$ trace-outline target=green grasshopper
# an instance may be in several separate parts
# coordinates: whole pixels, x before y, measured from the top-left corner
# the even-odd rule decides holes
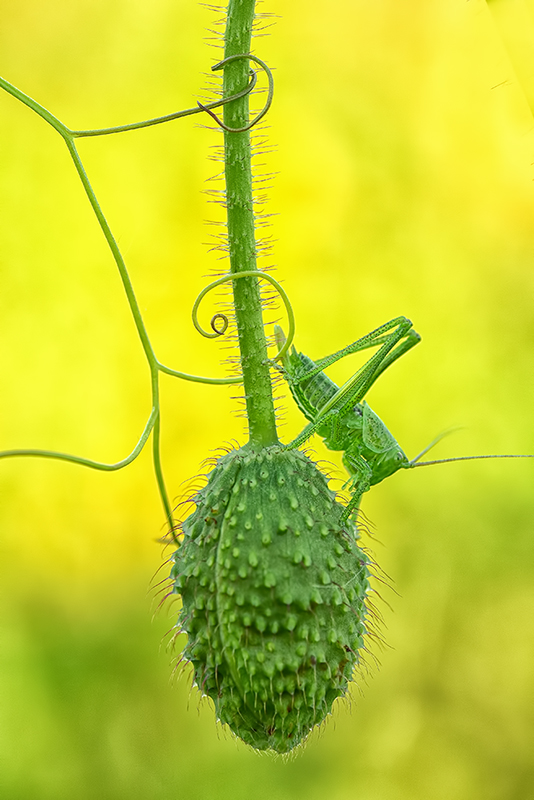
[[[341,350],[316,362],[293,348],[282,358],[283,371],[293,397],[309,423],[287,447],[292,449],[302,445],[313,433],[319,433],[328,449],[343,451],[343,462],[350,476],[349,483],[352,495],[345,512],[346,519],[357,512],[363,494],[375,485],[399,470],[414,467],[416,461],[410,461],[391,433],[377,415],[363,399],[372,385],[387,368],[420,341],[421,337],[413,328],[411,321],[404,317],[397,317]],[[379,345],[377,352],[340,388],[324,374],[324,369],[348,355]],[[281,327],[275,326],[275,338],[280,349],[284,343],[285,337]]]
[[[534,458],[532,454],[462,456],[423,462],[419,461],[445,434],[439,435],[413,459],[409,460],[395,438],[376,414],[363,399],[374,382],[393,363],[422,339],[413,328],[411,321],[404,317],[397,317],[344,348],[315,362],[292,347],[282,358],[282,367],[278,367],[283,373],[293,397],[309,423],[293,441],[285,446],[289,449],[299,447],[315,433],[319,433],[328,449],[343,451],[343,462],[350,476],[346,486],[350,487],[352,496],[345,510],[345,519],[357,514],[363,494],[373,486],[399,470],[455,461],[502,458]],[[322,371],[347,355],[378,346],[377,352],[340,388]],[[275,326],[275,338],[280,351],[287,340],[280,326]]]

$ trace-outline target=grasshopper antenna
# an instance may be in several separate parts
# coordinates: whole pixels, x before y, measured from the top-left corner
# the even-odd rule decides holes
[[[522,458],[534,458],[534,454],[493,454],[489,455],[479,455],[455,457],[441,459],[415,463],[416,459],[409,463],[413,467],[420,467],[451,462],[484,459],[499,459]],[[426,450],[422,451],[421,455],[428,451],[429,447]]]
[[[534,458],[534,454],[503,454],[479,455],[455,457],[446,458],[422,462],[420,460],[423,456],[446,436],[458,430],[462,429],[462,425],[449,429],[441,433],[410,462],[410,467],[419,467],[445,463],[459,461],[486,459],[511,458]]]
[[[441,433],[430,442],[415,458],[410,461],[410,466],[414,467],[429,463],[430,462],[423,462],[423,464],[417,464],[418,461],[428,452],[444,438],[454,432],[462,429],[462,426],[456,426],[446,430]]]

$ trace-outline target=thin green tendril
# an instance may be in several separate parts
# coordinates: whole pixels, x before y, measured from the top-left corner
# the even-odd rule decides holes
[[[248,94],[256,87],[257,77],[255,71],[250,69],[250,81],[246,88],[232,96],[209,103],[204,106],[190,108],[159,117],[128,124],[98,129],[78,130],[73,130],[68,127],[32,98],[0,76],[0,87],[35,112],[56,129],[63,138],[81,138],[94,137],[135,130],[160,124],[196,114],[223,106]]]
[[[114,471],[129,465],[139,454],[153,431],[153,460],[157,483],[171,533],[173,529],[172,510],[165,485],[161,463],[159,440],[160,430],[159,372],[186,380],[207,384],[232,384],[241,382],[241,378],[209,378],[192,375],[169,368],[159,362],[152,347],[123,257],[97,199],[75,145],[75,138],[93,137],[134,130],[159,124],[213,109],[244,97],[255,88],[257,80],[255,71],[250,69],[250,82],[244,89],[226,98],[198,107],[135,123],[108,128],[88,130],[71,130],[49,111],[23,92],[4,79],[0,77],[0,88],[28,107],[56,130],[64,139],[99,225],[111,251],[121,278],[129,306],[151,372],[151,411],[143,432],[133,450],[125,459],[112,463],[101,462],[65,453],[41,449],[13,449],[0,451],[0,458],[31,456],[65,461],[104,471]],[[264,62],[249,54],[231,56],[214,66],[214,70],[220,69],[229,61],[238,58],[249,58],[258,63],[266,72],[270,83],[267,101],[263,109],[246,129],[257,123],[266,113],[271,103],[273,92],[272,74]],[[294,331],[294,319],[291,307],[285,293],[276,281],[263,273],[257,275],[267,279],[278,289],[286,306],[290,322],[289,342]],[[222,334],[227,326],[227,318],[221,314],[216,314],[212,320],[215,337]],[[200,300],[212,286],[241,276],[224,276],[201,293]],[[216,329],[215,319],[223,320],[223,329]],[[281,350],[276,356],[275,360],[284,356]],[[257,274],[253,272],[240,275]]]
[[[228,318],[223,314],[219,313],[214,316],[211,321],[211,326],[214,332],[209,332],[202,328],[198,320],[198,309],[201,302],[205,295],[210,291],[220,285],[246,277],[255,277],[266,280],[274,286],[282,299],[287,313],[289,326],[287,340],[274,357],[270,359],[273,363],[278,360],[282,359],[285,354],[292,343],[295,331],[295,324],[294,313],[288,297],[281,285],[270,274],[257,270],[246,270],[241,272],[228,274],[218,279],[207,286],[200,292],[195,301],[192,312],[192,320],[195,327],[200,334],[207,338],[215,338],[221,335],[225,332],[228,325]],[[214,322],[216,318],[222,320],[224,326],[220,329],[215,327]]]
[[[253,61],[262,67],[266,74],[268,79],[268,95],[263,109],[245,126],[235,128],[227,126],[216,114],[211,111],[211,105],[203,105],[198,101],[199,109],[207,112],[223,130],[232,133],[240,133],[248,131],[260,121],[267,112],[271,106],[274,92],[274,83],[272,73],[266,64],[262,60],[251,54],[238,54],[227,57],[212,67],[212,71],[216,71],[222,69],[226,65],[238,59],[247,58]],[[234,94],[233,98],[237,97]]]

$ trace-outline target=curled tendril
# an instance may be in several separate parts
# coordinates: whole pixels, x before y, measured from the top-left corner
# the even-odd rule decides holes
[[[136,130],[157,125],[177,119],[197,114],[203,111],[211,113],[211,109],[225,105],[243,97],[253,91],[257,82],[257,76],[255,70],[249,69],[249,82],[245,88],[231,96],[211,102],[205,105],[199,104],[195,107],[176,112],[159,117],[123,125],[96,129],[80,130],[72,130],[37,102],[0,76],[0,88],[31,109],[55,129],[66,141],[78,138],[95,137]]]
[[[225,314],[218,312],[212,318],[210,324],[212,329],[217,336],[224,334],[227,328],[229,323],[228,318]],[[218,321],[222,323],[221,327],[216,326]]]
[[[257,81],[257,76],[254,70],[250,68],[249,75],[249,81],[246,87],[239,92],[226,98],[217,100],[204,105],[198,102],[196,107],[191,108],[165,115],[160,117],[120,126],[100,129],[82,130],[69,130],[70,135],[77,138],[98,136],[128,131],[156,125],[184,117],[189,116],[205,111],[211,115],[215,116],[210,109],[222,106],[239,99],[249,94],[255,88]]]
[[[257,270],[246,270],[240,272],[227,274],[208,285],[200,292],[195,301],[192,312],[192,320],[195,327],[200,334],[207,338],[216,338],[224,333],[228,326],[228,319],[224,314],[218,313],[211,319],[212,332],[204,330],[198,320],[198,308],[205,295],[214,288],[225,283],[247,277],[254,277],[266,280],[277,290],[284,304],[288,318],[288,334],[285,342],[271,361],[274,362],[282,359],[293,341],[295,330],[295,322],[293,310],[288,297],[281,285],[270,274]],[[223,324],[222,329],[216,326],[216,320],[222,320]]]
[[[19,456],[42,457],[74,463],[98,470],[111,471],[123,468],[138,456],[152,433],[153,439],[153,461],[156,479],[170,530],[174,530],[172,511],[163,476],[159,447],[160,425],[159,373],[164,373],[184,380],[207,384],[218,385],[241,383],[242,377],[224,378],[207,378],[180,372],[167,367],[159,361],[151,345],[124,260],[110,227],[99,204],[75,145],[75,138],[92,137],[144,128],[205,111],[211,114],[211,109],[229,103],[246,95],[254,89],[257,79],[256,72],[250,68],[248,85],[234,95],[208,104],[148,120],[109,128],[85,130],[72,130],[36,101],[4,79],[0,77],[0,88],[28,107],[56,130],[65,142],[91,206],[116,263],[140,340],[151,371],[152,379],[152,406],[149,418],[135,447],[127,457],[115,463],[104,463],[62,452],[37,449],[16,449],[0,451],[0,459]],[[289,319],[289,332],[287,342],[273,360],[282,358],[294,335],[294,317],[288,298],[278,283],[269,276],[256,270],[252,270],[234,275],[226,276],[207,287],[197,299],[194,312],[194,324],[200,332],[209,337],[220,336],[227,330],[228,320],[224,314],[215,314],[211,322],[213,334],[205,333],[196,322],[196,308],[205,293],[218,284],[241,277],[262,277],[274,285],[284,301]],[[270,107],[273,94],[273,82],[270,70],[259,58],[248,54],[230,56],[214,66],[214,70],[222,69],[229,62],[242,58],[247,58],[259,64],[267,74],[269,83],[268,98],[263,110],[245,127],[234,132],[246,131],[260,120]],[[232,130],[216,118],[217,122],[228,131]]]
[[[206,106],[197,101],[197,103],[200,109],[207,112],[222,129],[231,133],[240,133],[248,131],[262,119],[270,108],[272,102],[274,90],[274,85],[272,73],[268,66],[259,58],[249,53],[250,54],[240,54],[229,56],[213,66],[211,71],[216,71],[221,69],[228,64],[236,60],[245,58],[252,60],[260,66],[266,73],[268,80],[268,94],[267,99],[263,108],[247,125],[239,128],[233,128],[228,126],[213,112],[209,106]]]

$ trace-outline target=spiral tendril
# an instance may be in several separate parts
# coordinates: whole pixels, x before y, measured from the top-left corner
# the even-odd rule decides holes
[[[267,112],[271,106],[274,92],[274,83],[272,73],[268,66],[261,59],[249,53],[229,56],[213,66],[211,71],[216,71],[221,69],[228,64],[238,59],[246,58],[251,60],[258,64],[265,71],[268,81],[268,95],[263,109],[245,126],[238,128],[233,128],[228,126],[213,112],[209,106],[206,106],[197,101],[199,108],[209,114],[214,120],[224,131],[232,133],[240,133],[248,131],[260,121]]]
[[[192,315],[193,324],[199,333],[206,338],[216,338],[226,331],[228,324],[228,318],[223,314],[219,313],[215,314],[211,321],[212,333],[203,329],[198,320],[198,308],[205,295],[213,289],[225,283],[247,277],[254,277],[266,280],[276,289],[284,304],[288,318],[288,334],[286,340],[275,356],[270,360],[274,363],[283,357],[292,343],[295,331],[295,323],[293,310],[287,294],[280,284],[270,274],[257,270],[247,270],[228,274],[207,285],[198,295],[193,306]],[[223,330],[216,325],[216,319],[223,319]]]
[[[152,397],[150,414],[144,429],[135,447],[127,457],[114,463],[104,463],[70,454],[45,449],[15,449],[0,451],[0,459],[20,456],[41,457],[74,463],[99,470],[112,471],[123,468],[138,456],[152,433],[153,439],[153,463],[158,487],[170,530],[173,531],[173,515],[163,476],[159,446],[160,422],[159,374],[164,373],[184,380],[213,385],[222,385],[240,383],[243,377],[210,378],[187,374],[170,368],[161,363],[152,348],[124,259],[97,199],[75,145],[75,139],[129,131],[152,126],[205,111],[213,116],[217,123],[227,131],[239,133],[249,130],[267,113],[273,99],[273,80],[271,71],[262,60],[248,53],[228,56],[212,68],[215,72],[234,60],[247,58],[255,62],[265,71],[268,81],[268,95],[264,107],[248,125],[242,128],[234,129],[228,127],[214,115],[211,109],[228,104],[250,93],[256,87],[257,77],[255,70],[249,69],[249,83],[237,93],[210,103],[148,120],[113,127],[85,130],[72,130],[36,101],[4,79],[0,77],[0,88],[28,107],[56,130],[65,142],[96,218],[109,247],[119,272],[128,303],[152,376]],[[267,280],[277,289],[285,305],[289,321],[288,340],[272,361],[282,358],[293,339],[295,329],[293,312],[286,294],[278,282],[268,275],[257,270],[250,270],[235,274],[227,275],[211,284],[202,291],[196,301],[193,311],[193,322],[201,334],[211,339],[224,334],[228,326],[228,318],[222,313],[215,314],[211,321],[212,333],[204,331],[199,324],[196,316],[198,305],[205,294],[217,285],[243,277],[259,277]]]
[[[216,334],[218,336],[224,334],[228,326],[229,322],[228,317],[224,314],[218,311],[212,318],[210,324],[212,329]],[[218,328],[216,323],[218,320],[222,320],[222,327]]]

